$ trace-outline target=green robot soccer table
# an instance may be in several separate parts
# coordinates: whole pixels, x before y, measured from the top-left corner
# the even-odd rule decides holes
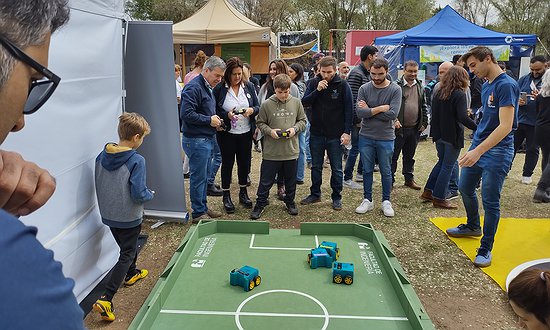
[[[130,329],[308,329],[434,329],[411,285],[381,232],[375,230],[369,225],[342,223],[302,223],[300,229],[270,229],[268,222],[254,221],[209,221],[200,223],[190,229],[153,290],[131,324]],[[311,249],[317,247],[321,241],[337,242],[340,254],[338,261],[354,264],[353,285],[333,284],[332,269],[323,267],[311,270],[307,259]],[[230,285],[230,271],[246,265],[259,269],[262,284],[249,291],[244,291],[243,287]]]

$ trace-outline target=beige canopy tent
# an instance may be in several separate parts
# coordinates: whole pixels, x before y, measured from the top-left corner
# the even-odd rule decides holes
[[[238,44],[249,43],[250,51],[250,61],[255,73],[267,73],[267,69],[268,64],[275,52],[274,44],[275,36],[269,27],[262,27],[245,16],[238,11],[226,0],[211,0],[189,18],[173,25],[173,43],[176,45],[194,44],[205,45],[215,45],[215,53],[218,57],[222,55],[222,44]]]

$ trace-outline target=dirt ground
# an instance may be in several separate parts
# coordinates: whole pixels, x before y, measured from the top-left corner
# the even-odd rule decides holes
[[[323,202],[310,206],[299,206],[300,216],[292,217],[285,213],[282,204],[271,197],[272,203],[261,218],[269,222],[273,228],[298,228],[301,221],[341,221],[373,224],[374,228],[383,232],[407,274],[428,314],[437,329],[520,329],[515,315],[509,306],[505,294],[500,287],[479,269],[473,266],[470,260],[438,229],[427,218],[440,216],[453,217],[465,216],[465,211],[459,199],[459,209],[454,211],[437,210],[419,202],[418,197],[420,193],[402,186],[402,178],[398,179],[392,195],[396,216],[389,219],[374,211],[362,216],[355,215],[354,210],[361,200],[363,191],[343,189],[344,209],[336,214],[330,207],[328,181],[330,170],[324,169]],[[138,259],[138,267],[149,269],[149,277],[128,288],[121,288],[114,299],[116,320],[111,323],[101,321],[98,315],[92,311],[85,319],[85,325],[90,329],[126,329],[148,295],[190,226],[168,222],[156,229],[149,228],[155,221],[145,221],[142,231],[150,237]],[[524,156],[519,154],[505,185],[502,195],[502,217],[548,217],[548,205],[534,204],[530,201],[535,185],[527,186],[519,183]],[[427,141],[418,146],[416,166],[418,181],[422,184],[434,163],[434,146]],[[259,154],[254,153],[252,176],[252,188],[248,191],[251,196],[255,195],[256,184],[258,180]],[[248,219],[249,212],[238,205],[235,214],[223,216],[226,219]],[[309,171],[306,171],[306,184],[297,187],[297,201],[309,193]],[[209,208],[222,209],[221,197],[208,197]],[[374,195],[380,196],[380,177],[376,176]],[[540,176],[540,169],[538,166],[532,181],[537,182]],[[232,187],[234,202],[237,197],[238,187]],[[375,211],[380,208],[376,205]]]

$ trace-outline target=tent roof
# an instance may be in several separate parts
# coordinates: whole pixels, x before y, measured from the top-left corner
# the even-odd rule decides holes
[[[448,5],[431,18],[410,29],[389,36],[379,37],[375,39],[375,45],[397,45],[401,44],[408,45],[511,45],[535,45],[537,41],[536,35],[513,35],[497,32],[483,28],[469,21],[456,12],[453,8]]]
[[[225,43],[264,42],[270,42],[271,31],[269,27],[262,27],[249,19],[238,11],[225,0],[211,0],[189,18],[173,25],[173,36],[175,44],[206,44]]]

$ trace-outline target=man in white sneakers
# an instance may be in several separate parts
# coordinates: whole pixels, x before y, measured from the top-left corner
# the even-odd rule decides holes
[[[372,188],[374,166],[376,157],[378,159],[382,182],[382,209],[385,216],[392,218],[395,214],[390,199],[392,184],[391,162],[394,149],[395,132],[394,123],[400,110],[402,94],[401,87],[387,80],[388,68],[388,62],[384,59],[376,59],[371,65],[370,69],[371,81],[360,87],[357,98],[357,116],[363,120],[359,134],[359,149],[363,166],[363,182],[364,198],[362,202],[356,209],[356,213],[362,214],[373,209]]]

